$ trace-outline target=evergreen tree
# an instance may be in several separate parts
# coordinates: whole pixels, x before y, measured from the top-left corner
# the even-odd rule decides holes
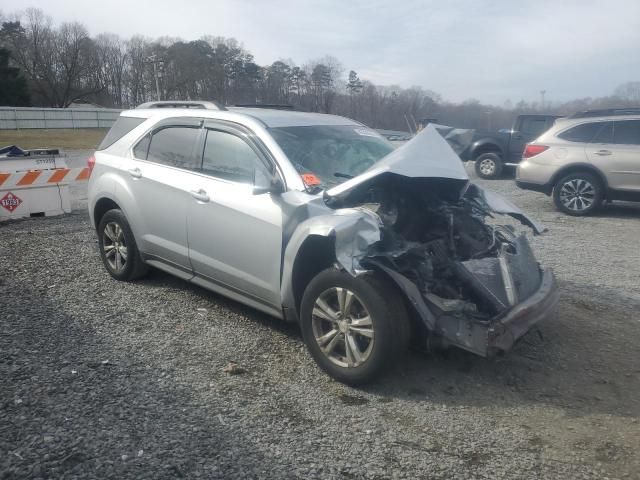
[[[30,99],[26,79],[20,75],[19,69],[9,65],[10,51],[0,47],[0,106],[30,106]]]

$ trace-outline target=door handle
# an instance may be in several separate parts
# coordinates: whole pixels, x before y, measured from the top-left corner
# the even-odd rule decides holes
[[[132,177],[136,178],[140,178],[142,177],[142,173],[139,168],[132,168],[134,169],[129,169],[128,171]]]
[[[197,200],[201,202],[209,202],[210,199],[206,191],[202,189],[201,189],[197,191],[190,191],[191,196]]]
[[[608,156],[612,154],[612,152],[608,150],[598,150],[600,151],[596,151],[595,154],[601,156]]]

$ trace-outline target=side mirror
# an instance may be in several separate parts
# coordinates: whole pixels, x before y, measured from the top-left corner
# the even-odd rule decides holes
[[[281,180],[278,176],[275,176],[267,182],[261,182],[261,184],[255,184],[252,191],[253,195],[259,195],[267,193],[279,194],[284,192],[284,186]]]

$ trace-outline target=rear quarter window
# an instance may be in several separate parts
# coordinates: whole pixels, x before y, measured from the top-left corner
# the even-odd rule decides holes
[[[96,150],[103,150],[109,147],[128,133],[141,124],[147,119],[144,118],[120,116],[113,125]]]
[[[586,123],[575,126],[558,134],[557,137],[570,142],[587,143],[591,142],[592,140],[604,124],[603,122],[589,122],[591,123]]]

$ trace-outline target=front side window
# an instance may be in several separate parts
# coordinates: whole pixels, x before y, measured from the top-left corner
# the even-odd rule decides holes
[[[209,129],[207,132],[202,161],[202,173],[233,182],[253,184],[257,173],[265,173],[266,167],[252,147],[241,138],[233,134],[217,130]]]
[[[624,121],[618,121],[614,122],[613,143],[627,145],[640,145],[640,120],[626,120]]]
[[[146,159],[150,161],[174,167],[192,170],[196,170],[200,167],[199,162],[193,154],[200,130],[199,128],[193,127],[184,127],[167,127],[154,132],[151,138]],[[145,140],[143,139],[134,149],[134,155],[139,145]]]
[[[589,143],[595,136],[605,123],[602,122],[589,122],[591,123],[586,123],[575,126],[559,134],[558,133],[558,138],[573,142],[584,143]]]

